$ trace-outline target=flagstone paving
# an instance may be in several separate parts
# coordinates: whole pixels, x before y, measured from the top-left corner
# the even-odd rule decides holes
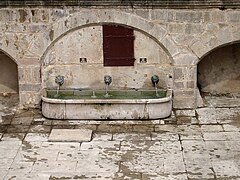
[[[25,180],[29,179],[33,180],[80,179],[111,179],[120,180],[124,179],[149,180],[184,180],[197,179],[201,180],[205,179],[234,180],[240,179],[240,107],[206,107],[195,110],[185,110],[176,111],[174,115],[164,122],[172,124],[163,124],[164,120],[146,121],[127,121],[65,121],[49,120],[42,117],[40,111],[35,109],[16,111],[14,116],[2,115],[2,121],[0,125],[0,179],[7,180],[14,179]],[[49,137],[53,129],[89,129],[92,131],[90,142],[50,142]],[[184,121],[184,119],[195,118],[198,123],[190,121]],[[11,112],[4,109],[5,114],[11,114]],[[69,136],[66,132],[65,136]]]

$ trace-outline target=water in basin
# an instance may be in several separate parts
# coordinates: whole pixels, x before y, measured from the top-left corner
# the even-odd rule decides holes
[[[57,94],[56,90],[47,90],[47,96],[48,98],[57,99],[95,99],[93,98],[102,99],[157,99],[161,98],[166,97],[166,90],[160,90],[160,88],[157,92],[157,97],[156,95],[156,91],[154,90],[111,90],[108,92],[109,96],[107,98],[105,95],[105,90],[59,90],[58,95],[58,96],[55,95]]]

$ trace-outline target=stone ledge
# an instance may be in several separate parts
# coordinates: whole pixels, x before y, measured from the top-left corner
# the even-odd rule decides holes
[[[87,1],[81,0],[61,0],[63,1],[55,0],[43,0],[39,1],[35,0],[30,1],[28,0],[17,0],[13,1],[9,0],[3,0],[0,2],[0,6],[129,6],[133,7],[152,8],[174,8],[178,9],[185,8],[187,9],[192,8],[217,8],[221,9],[232,8],[237,9],[235,8],[240,8],[240,2],[237,0],[228,1],[214,0],[210,0],[206,1],[202,0],[197,1],[195,0],[180,0],[176,1],[166,0],[143,0],[145,1],[137,0],[139,1],[127,0],[124,1],[120,0],[113,0],[109,1],[103,0],[91,0]]]

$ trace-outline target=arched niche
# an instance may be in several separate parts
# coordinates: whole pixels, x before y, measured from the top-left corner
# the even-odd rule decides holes
[[[0,94],[18,94],[18,66],[13,59],[4,52],[0,50],[0,70],[1,74],[0,79]]]
[[[104,67],[103,60],[103,28],[102,24],[99,24],[77,29],[66,34],[53,44],[42,59],[42,74],[43,88],[48,88],[53,89],[57,87],[57,85],[54,80],[57,75],[63,75],[65,78],[65,82],[62,88],[67,89],[92,88],[96,89],[97,88],[102,89],[104,86],[103,78],[106,74],[113,76],[113,82],[110,87],[116,89],[119,88],[152,88],[151,80],[151,76],[155,74],[160,77],[159,87],[165,88],[171,84],[169,78],[172,77],[172,65],[170,57],[162,47],[153,39],[145,33],[134,29],[134,58],[135,56],[134,66],[130,66],[122,67],[118,66],[110,67]]]
[[[233,44],[222,46],[213,50],[201,59],[198,65],[198,86],[202,94],[206,93],[213,95],[221,95],[240,96],[240,43]]]

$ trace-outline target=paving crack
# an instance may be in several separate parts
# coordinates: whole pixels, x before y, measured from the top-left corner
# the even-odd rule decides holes
[[[213,172],[214,178],[215,179],[217,179],[216,173],[213,167],[210,167],[212,168],[208,168]]]
[[[187,167],[186,169],[187,165],[184,155],[184,150],[182,142],[180,135],[181,134],[178,134],[179,138],[180,146],[181,144],[181,149],[183,160],[184,165],[185,169],[184,167],[185,171],[186,175],[187,173],[187,179],[190,180],[188,176]]]

